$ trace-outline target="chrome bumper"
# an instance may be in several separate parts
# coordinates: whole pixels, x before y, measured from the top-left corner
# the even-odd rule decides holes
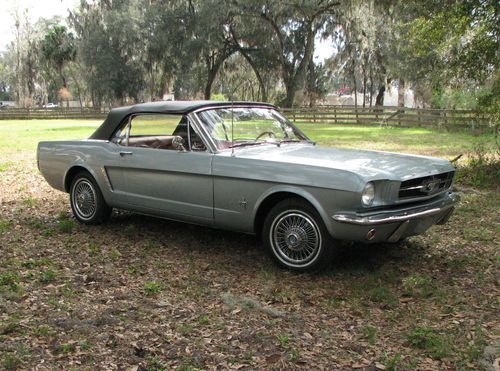
[[[392,223],[405,222],[414,219],[429,217],[442,213],[444,219],[450,215],[456,203],[459,201],[460,197],[454,193],[450,192],[437,202],[434,202],[424,206],[420,206],[404,210],[393,210],[378,212],[367,215],[352,213],[339,213],[332,216],[333,220],[338,222],[364,226],[368,226]]]

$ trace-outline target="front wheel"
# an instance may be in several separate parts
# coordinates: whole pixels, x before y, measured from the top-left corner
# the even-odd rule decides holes
[[[275,261],[281,266],[294,271],[315,271],[324,268],[332,259],[336,250],[334,242],[317,211],[306,201],[299,199],[287,199],[277,204],[268,214],[265,221],[263,231],[263,240],[267,250]]]
[[[88,172],[81,172],[76,175],[72,181],[70,189],[70,201],[73,213],[77,220],[85,224],[100,224],[108,219],[109,215],[111,214],[112,208],[107,205],[99,188],[94,178]]]

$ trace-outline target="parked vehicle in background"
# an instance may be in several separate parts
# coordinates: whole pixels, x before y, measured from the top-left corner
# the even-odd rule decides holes
[[[59,106],[58,104],[52,103],[48,103],[44,105],[41,107],[49,109],[54,108],[58,108]]]
[[[77,141],[45,141],[38,144],[37,158],[40,171],[52,187],[69,193],[71,206],[76,219],[85,224],[97,224],[106,221],[113,207],[160,217],[259,235],[273,259],[282,266],[295,271],[314,270],[322,267],[332,259],[337,249],[338,240],[360,241],[365,243],[396,242],[406,237],[423,233],[432,225],[446,223],[459,197],[450,191],[455,170],[449,161],[436,158],[375,151],[319,147],[271,105],[251,102],[176,101],[148,103],[113,109],[104,122],[89,139]]]

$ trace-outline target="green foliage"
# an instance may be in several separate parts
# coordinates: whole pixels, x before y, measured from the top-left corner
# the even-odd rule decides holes
[[[444,82],[450,79],[459,80],[466,78],[476,81],[485,81],[490,75],[491,67],[498,63],[499,37],[496,16],[498,12],[498,3],[494,1],[473,0],[468,2],[450,2],[446,4],[439,2],[425,2],[416,7],[417,15],[406,23],[404,36],[407,42],[404,51],[417,58],[426,58],[433,62],[426,66],[428,73],[433,74],[433,78]]]
[[[367,340],[370,345],[375,345],[377,338],[377,330],[375,327],[368,325],[363,330],[363,334]]]
[[[483,88],[478,96],[477,108],[482,112],[486,114],[490,117],[491,124],[494,128],[497,135],[498,135],[500,127],[500,69],[495,72],[494,78]]]
[[[163,290],[163,286],[161,283],[154,281],[148,281],[144,283],[144,288],[146,295],[150,296],[154,296],[161,292]]]
[[[477,144],[472,151],[467,153],[467,158],[457,166],[457,170],[456,181],[462,184],[480,188],[493,188],[498,187],[500,179],[500,148],[497,148],[496,153],[491,153],[481,144]]]
[[[190,335],[193,331],[194,329],[192,325],[184,323],[184,324],[179,325],[177,329],[180,334],[184,336],[186,336]]]
[[[58,221],[58,228],[60,232],[65,233],[71,233],[75,225],[74,221],[70,219],[63,219]]]
[[[408,335],[408,341],[410,345],[415,348],[420,349],[426,352],[426,353],[434,358],[440,359],[446,357],[450,353],[451,349],[451,345],[448,340],[445,336],[439,334],[434,330],[430,328],[426,327],[415,327]]]
[[[205,326],[210,324],[210,318],[205,314],[198,316],[198,323]]]
[[[398,303],[398,299],[392,291],[386,287],[381,286],[379,287],[374,287],[368,292],[368,296],[371,301],[375,302],[380,303],[388,307],[394,307]]]
[[[312,61],[311,61],[308,68],[306,80],[306,95],[309,101],[309,106],[314,106],[316,101],[324,98],[328,92],[330,85],[331,76],[332,74],[330,70],[322,63],[316,64]]]
[[[290,339],[288,334],[278,334],[276,337],[278,341],[278,342],[282,348],[287,348],[289,343]]]
[[[395,355],[391,357],[387,357],[385,364],[386,370],[391,371],[395,371],[404,369],[401,365],[402,361],[402,357],[401,354],[397,353]]]
[[[76,350],[76,344],[72,342],[69,343],[61,344],[56,347],[55,352],[59,354],[65,354],[70,353]]]
[[[228,101],[228,98],[222,93],[218,94],[213,94],[211,98],[212,100],[219,101]]]
[[[72,25],[75,29],[79,40],[79,53],[85,67],[82,71],[92,94],[94,106],[100,106],[102,101],[106,100],[109,102],[118,101],[122,104],[127,96],[136,100],[143,85],[143,71],[137,52],[142,50],[143,43],[140,39],[138,16],[138,8],[128,1],[112,2],[106,7],[101,2],[91,3],[82,3],[79,9],[73,13],[70,18]]]
[[[340,4],[333,2],[325,2],[316,0],[283,2],[271,2],[258,0],[239,2],[239,8],[243,10],[242,15],[245,22],[250,18],[256,19],[254,26],[259,31],[255,34],[261,42],[264,56],[273,61],[273,65],[278,66],[282,81],[286,89],[286,95],[281,105],[285,107],[290,107],[300,102],[299,97],[306,87],[307,75],[308,68],[313,60],[314,44],[315,39],[322,31],[326,31],[327,27],[337,23],[337,18],[335,12]],[[311,77],[310,82],[315,80]]]
[[[24,206],[32,207],[36,206],[38,204],[38,200],[30,195],[23,198],[23,203],[26,205]]]
[[[15,291],[18,289],[19,277],[17,273],[11,272],[7,272],[0,274],[0,287],[6,287],[13,291]]]
[[[14,353],[5,353],[2,362],[3,367],[7,370],[16,370],[22,363],[22,362],[21,358]]]
[[[75,39],[72,33],[67,31],[66,27],[62,25],[55,25],[46,33],[41,43],[41,51],[47,62],[53,66],[58,73],[61,80],[59,87],[66,87],[67,85],[66,79],[63,74],[63,68],[65,64],[75,59],[76,53]]]
[[[430,297],[438,290],[435,284],[429,276],[415,274],[404,278],[402,281],[403,292],[405,295],[417,297]]]
[[[243,99],[273,101],[285,107],[307,103],[313,105],[336,85],[356,90],[369,98],[362,103],[383,102],[383,93],[392,80],[411,87],[422,101],[437,107],[479,107],[493,116],[493,124],[498,122],[498,95],[492,83],[497,72],[499,55],[498,4],[492,0],[480,0],[443,2],[435,0],[420,2],[367,0],[350,2],[314,0],[295,0],[284,2],[257,0],[238,0],[226,2],[220,0],[164,1],[127,0],[115,1],[81,1],[66,20],[73,31],[69,31],[60,19],[42,19],[33,25],[25,15],[15,14],[16,39],[0,57],[0,98],[16,99],[21,106],[30,106],[61,98],[91,102],[94,107],[120,105],[130,102],[163,99],[165,93],[175,93],[176,99],[210,98],[215,93],[231,100]],[[319,39],[334,46],[336,55],[324,64],[312,58]]]
[[[11,222],[9,220],[5,219],[0,219],[0,233],[4,233],[8,231],[11,227]]]
[[[40,271],[39,280],[41,283],[50,283],[54,281],[55,281],[56,276],[56,272],[50,269],[46,269],[41,272]]]

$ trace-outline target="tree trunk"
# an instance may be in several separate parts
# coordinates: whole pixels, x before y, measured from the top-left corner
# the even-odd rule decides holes
[[[366,94],[367,82],[366,69],[363,65],[363,108],[367,107],[366,106]]]
[[[213,83],[215,80],[219,67],[218,66],[215,70],[215,65],[214,68],[208,70],[207,82],[206,83],[204,93],[204,99],[206,100],[210,100],[211,96],[211,92]]]
[[[218,52],[214,52],[210,55],[205,55],[205,60],[207,71],[207,81],[205,86],[204,95],[204,99],[208,100],[211,98],[212,88],[213,82],[214,82],[220,68],[226,59],[230,57],[236,50],[232,49],[224,49]]]
[[[294,83],[293,82],[285,85],[286,89],[286,97],[282,104],[283,108],[292,108],[293,106],[297,89]]]
[[[400,79],[399,81],[398,96],[398,107],[404,107],[405,103],[405,98],[404,100],[405,94],[405,83],[404,79]]]
[[[169,93],[170,93],[169,89],[171,80],[171,76],[168,71],[164,70],[162,72],[160,83],[160,87],[156,90],[155,95],[156,95],[158,99],[162,100],[164,95],[168,92]]]
[[[376,97],[376,100],[375,105],[378,106],[383,106],[384,104],[384,96],[386,88],[385,84],[383,84],[379,89],[378,93]]]
[[[294,105],[297,92],[304,88],[306,77],[306,68],[311,61],[314,49],[314,33],[312,27],[312,23],[307,33],[307,39],[304,48],[304,54],[297,68],[289,64],[288,60],[286,58],[282,60],[283,80],[285,81],[289,80],[289,84],[285,83],[286,91],[286,98],[284,102],[284,107],[290,108]]]
[[[261,100],[264,102],[268,101],[267,100],[267,90],[263,79],[257,67],[253,61],[247,53],[243,52],[240,50],[241,55],[245,58],[251,67],[255,74],[258,80],[261,94]]]
[[[373,99],[373,76],[371,72],[370,74],[370,107],[372,107]]]
[[[354,73],[352,74],[353,84],[354,99],[355,105],[356,110],[357,108],[358,103],[357,98],[357,81],[355,76]]]

